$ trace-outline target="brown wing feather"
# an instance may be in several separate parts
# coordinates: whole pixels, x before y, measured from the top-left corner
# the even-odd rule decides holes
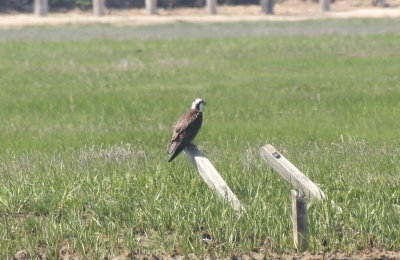
[[[187,119],[187,113],[182,115],[181,115],[176,124],[174,130],[171,140],[171,142],[168,148],[167,153],[173,153],[177,148],[180,144],[182,139],[182,135],[181,137],[183,131],[187,126],[187,122],[186,117]]]
[[[197,111],[191,109],[180,117],[175,127],[167,153],[174,153],[179,148],[184,146],[193,140],[201,126],[202,122],[202,113],[197,113]]]

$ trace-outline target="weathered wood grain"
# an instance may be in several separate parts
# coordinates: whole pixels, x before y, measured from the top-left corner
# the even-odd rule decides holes
[[[291,190],[292,212],[293,234],[293,238],[295,247],[297,248],[298,252],[305,252],[308,248],[308,226],[307,207],[307,203],[306,198],[302,196],[295,190]]]
[[[240,211],[245,211],[243,207],[240,202],[222,178],[215,168],[207,158],[200,152],[195,144],[187,145],[184,151],[187,156],[196,168],[203,179],[208,186],[212,189],[216,191],[221,197],[229,202],[235,211],[239,212]]]
[[[261,148],[260,153],[261,157],[276,171],[291,184],[294,188],[298,189],[301,193],[312,199],[321,200],[327,198],[323,191],[318,188],[312,181],[303,174],[289,161],[281,154],[271,145],[267,144]]]

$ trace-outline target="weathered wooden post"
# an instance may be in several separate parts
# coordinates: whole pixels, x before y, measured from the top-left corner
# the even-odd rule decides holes
[[[291,190],[292,206],[293,237],[295,246],[299,252],[303,252],[307,250],[308,246],[308,231],[307,208],[307,201],[305,197],[306,196],[311,199],[318,201],[326,198],[326,195],[308,178],[303,174],[289,161],[271,145],[267,144],[261,148],[260,153],[261,157],[277,172],[285,179],[288,181],[290,185],[300,191]]]
[[[196,145],[192,143],[192,144],[185,146],[187,147],[183,150],[189,159],[198,171],[201,176],[206,184],[212,189],[216,191],[222,198],[228,201],[236,212],[245,211],[244,207],[243,207],[238,199],[225,182],[211,163],[198,149]]]
[[[307,251],[308,246],[308,228],[307,207],[307,203],[306,198],[294,190],[291,190],[292,210],[293,235],[294,244],[297,249],[301,252]]]
[[[206,0],[206,10],[207,14],[211,15],[215,15],[217,12],[217,0]]]
[[[312,199],[318,200],[325,199],[326,195],[308,178],[303,174],[289,161],[281,154],[271,145],[267,144],[261,148],[261,157],[296,189],[300,190],[301,193]]]
[[[149,14],[156,14],[157,12],[157,0],[145,0],[145,4],[146,12]]]
[[[321,9],[323,12],[327,12],[330,11],[330,6],[331,0],[319,0],[321,8]]]
[[[263,14],[273,14],[274,12],[274,10],[275,0],[260,0],[261,8]]]
[[[105,15],[105,0],[92,0],[93,10],[93,14],[96,16],[101,16]]]
[[[34,14],[38,16],[47,16],[48,12],[48,0],[34,0]]]

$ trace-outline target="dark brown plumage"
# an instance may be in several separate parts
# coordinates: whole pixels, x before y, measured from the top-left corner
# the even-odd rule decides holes
[[[203,114],[202,111],[202,105],[206,104],[204,100],[200,99],[196,99],[192,104],[192,108],[186,113],[181,116],[176,124],[171,140],[171,142],[168,148],[167,153],[172,153],[172,155],[168,161],[170,162],[184,150],[185,146],[191,142],[195,137],[200,129],[202,125]]]

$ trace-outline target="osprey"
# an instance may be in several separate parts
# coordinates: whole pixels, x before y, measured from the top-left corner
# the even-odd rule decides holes
[[[197,98],[192,104],[191,109],[186,113],[181,116],[175,126],[171,142],[168,148],[167,153],[173,153],[168,161],[170,162],[180,153],[184,150],[185,146],[193,140],[200,129],[202,125],[203,113],[202,114],[203,105],[206,105],[206,103],[203,99]]]

